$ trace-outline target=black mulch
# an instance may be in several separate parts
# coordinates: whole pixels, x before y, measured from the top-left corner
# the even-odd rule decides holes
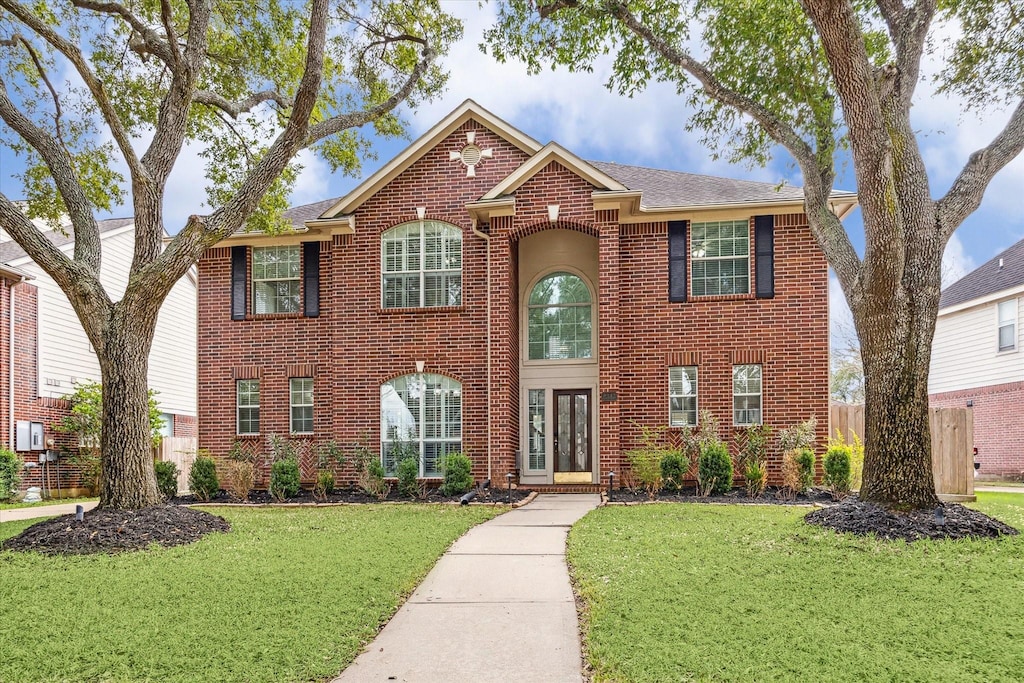
[[[811,512],[804,519],[809,523],[838,531],[864,535],[872,534],[878,537],[893,540],[901,539],[909,542],[924,539],[995,538],[1006,535],[1018,535],[1017,530],[978,511],[956,504],[945,504],[941,506],[943,523],[940,524],[935,510],[922,510],[903,513],[891,511],[879,505],[850,498],[839,504]]]
[[[438,488],[428,488],[424,497],[414,498],[400,495],[395,487],[382,499],[368,494],[359,488],[338,489],[327,495],[325,499],[317,499],[309,490],[303,490],[296,496],[285,501],[287,503],[311,504],[342,503],[363,504],[385,502],[426,503],[458,503],[463,495],[443,496]],[[175,498],[170,502],[182,505],[236,503],[259,505],[278,503],[267,491],[253,489],[245,500],[240,500],[222,490],[207,503],[198,500],[192,495]],[[473,498],[472,503],[509,503],[509,490],[505,488],[488,488]],[[532,492],[528,489],[513,488],[511,499],[513,503],[521,502]]]
[[[167,547],[191,543],[212,532],[225,532],[230,530],[229,522],[218,516],[183,506],[162,505],[136,510],[97,509],[85,513],[83,521],[78,522],[73,514],[39,522],[29,527],[20,534],[5,541],[0,546],[3,550],[35,551],[52,555],[69,555],[119,552],[144,549],[155,543]]]
[[[695,488],[684,488],[679,491],[661,490],[654,500],[668,502],[714,502],[736,504],[770,504],[791,505],[830,504],[834,502],[832,495],[827,490],[814,488],[791,499],[783,496],[777,487],[769,487],[757,497],[749,497],[745,489],[737,488],[725,494],[703,497],[696,494]],[[613,491],[612,502],[624,502],[629,503],[647,501],[651,499],[645,491],[631,491],[626,488]]]

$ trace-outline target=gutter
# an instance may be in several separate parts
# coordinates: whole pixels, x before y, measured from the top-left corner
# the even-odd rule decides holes
[[[487,349],[486,362],[486,381],[487,387],[486,391],[487,407],[487,479],[492,480],[492,473],[491,434],[492,430],[491,409],[491,370],[492,366],[491,359],[492,350],[491,339],[491,319],[492,297],[490,284],[491,280],[491,239],[489,235],[479,230],[477,220],[472,218],[472,230],[474,234],[485,240],[486,246],[486,275],[487,297],[486,313],[487,317],[486,326],[486,345]]]

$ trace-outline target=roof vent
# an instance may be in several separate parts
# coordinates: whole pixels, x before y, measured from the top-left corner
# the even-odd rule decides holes
[[[999,260],[999,269],[1002,269],[1003,267],[1004,262],[1002,256]]]

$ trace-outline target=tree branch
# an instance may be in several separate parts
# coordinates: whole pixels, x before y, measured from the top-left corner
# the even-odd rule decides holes
[[[1018,104],[1006,126],[993,140],[989,145],[973,153],[945,196],[937,204],[937,219],[944,239],[948,239],[965,218],[979,207],[985,191],[995,174],[1016,157],[1024,150],[1024,98]]]
[[[174,54],[176,48],[163,39],[160,35],[123,5],[113,2],[103,2],[96,0],[72,0],[73,5],[81,9],[87,9],[98,13],[118,16],[131,27],[138,39],[130,41],[131,49],[139,54],[152,54],[170,67],[175,61]]]
[[[260,104],[270,101],[274,102],[283,109],[288,109],[294,104],[294,100],[272,90],[267,90],[255,93],[242,100],[231,102],[219,94],[210,91],[202,90],[194,93],[193,102],[213,107],[220,110],[232,119],[236,119],[242,114],[250,111]]]

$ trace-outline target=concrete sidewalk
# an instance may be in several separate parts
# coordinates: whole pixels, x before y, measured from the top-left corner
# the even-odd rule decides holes
[[[454,543],[422,583],[365,651],[336,679],[336,683],[409,682],[458,682],[575,683],[581,681],[581,658],[576,609],[565,560],[565,541],[571,525],[600,503],[598,495],[539,495],[533,502],[476,527]]]
[[[975,483],[975,493],[982,492],[1018,493],[1024,494],[1024,487],[1020,486],[1004,486],[995,484],[991,485],[985,484],[979,484]]]
[[[81,504],[86,511],[92,510],[98,505],[98,501],[89,501],[80,503],[56,504],[39,504],[38,506],[0,510],[0,523],[12,521],[71,514],[76,513],[76,504]]]

